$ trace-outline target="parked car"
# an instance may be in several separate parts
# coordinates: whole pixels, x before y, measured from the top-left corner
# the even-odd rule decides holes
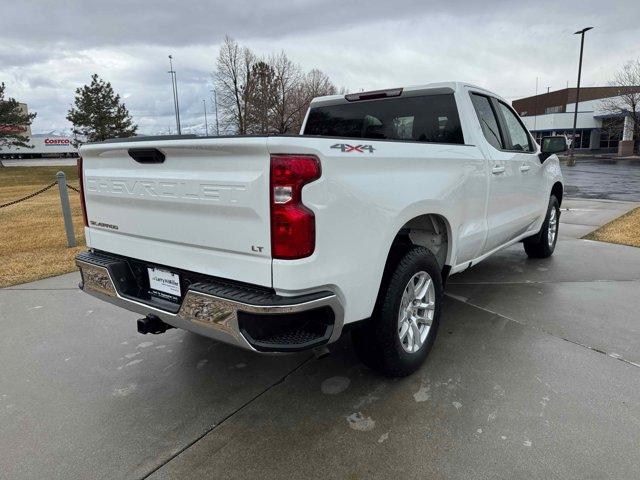
[[[83,291],[142,315],[137,327],[141,333],[160,333],[173,326],[257,352],[289,352],[323,347],[350,330],[357,353],[366,364],[388,375],[405,376],[420,367],[432,347],[439,325],[446,279],[514,243],[523,242],[526,254],[537,259],[551,256],[556,245],[563,188],[557,153],[567,148],[563,138],[549,137],[540,149],[508,102],[487,90],[462,83],[448,83],[317,98],[311,104],[300,135],[209,137],[151,137],[109,141],[82,146],[80,165],[88,251],[77,255]]]

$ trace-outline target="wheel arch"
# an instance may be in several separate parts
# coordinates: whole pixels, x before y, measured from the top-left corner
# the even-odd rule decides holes
[[[450,263],[453,251],[452,229],[450,221],[440,213],[425,213],[413,217],[403,223],[401,227],[397,229],[395,235],[387,249],[387,255],[378,291],[379,293],[393,271],[393,267],[412,246],[422,246],[428,249],[435,257],[441,269],[443,282],[445,281],[450,269]]]
[[[558,199],[559,207],[562,203],[563,195],[563,186],[561,182],[560,181],[556,181],[552,186],[550,195],[554,195]]]

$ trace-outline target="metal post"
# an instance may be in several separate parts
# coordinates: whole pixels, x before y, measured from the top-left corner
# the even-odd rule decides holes
[[[536,131],[537,117],[538,113],[537,109],[538,91],[538,85],[539,77],[536,77],[535,99],[534,104],[534,126],[533,130],[534,132]]]
[[[177,85],[176,73],[173,69],[172,62],[172,55],[169,55],[170,70],[168,72],[171,76],[173,94],[174,104],[175,118],[176,120],[177,134],[181,136],[181,130],[179,110],[178,96]]]
[[[180,103],[178,100],[178,75],[174,70],[173,75],[173,83],[175,84],[176,88],[176,112],[178,112],[178,135],[182,135],[182,126],[180,120]]]
[[[58,184],[62,211],[65,227],[68,247],[75,247],[76,245],[70,205],[69,200],[65,172],[59,171],[56,175]]]
[[[584,33],[594,27],[587,27],[573,34],[581,34],[581,41],[579,61],[579,65],[577,83],[575,108],[573,122],[573,130],[571,146],[569,154],[569,159],[567,163],[568,166],[574,166],[575,164],[574,152],[576,137],[576,133],[577,119],[579,99],[580,92],[581,72],[583,55],[584,39]]]
[[[219,136],[220,134],[219,130],[218,113],[217,98],[217,94],[215,89],[214,89],[210,91],[213,93],[214,103],[215,112],[216,124],[216,135]]]
[[[207,110],[206,107],[206,101],[207,100],[203,99],[204,114],[205,120],[205,126],[206,136],[208,136],[209,135],[208,130]]]
[[[173,73],[174,73],[172,65],[172,55],[169,55],[170,70],[166,73],[169,73],[171,78],[172,91],[173,97],[174,112],[174,116],[176,123],[176,129],[178,125],[177,109],[176,106],[176,98],[175,85],[173,79]]]

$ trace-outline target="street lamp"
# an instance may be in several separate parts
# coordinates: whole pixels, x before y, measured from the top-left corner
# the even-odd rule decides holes
[[[219,130],[218,113],[217,97],[217,93],[215,89],[211,89],[210,92],[214,93],[213,94],[214,105],[216,122],[216,135],[219,136],[220,134]]]
[[[203,102],[204,114],[205,122],[205,126],[206,136],[209,136],[208,129],[207,111],[206,106],[206,100],[204,99],[201,101]]]
[[[569,154],[568,166],[574,166],[575,164],[574,152],[576,137],[576,132],[577,118],[580,89],[581,73],[583,54],[584,41],[584,37],[585,33],[594,27],[586,27],[581,30],[573,33],[577,35],[581,35],[581,41],[579,63],[577,83],[575,109],[573,123],[573,131],[570,151]]]
[[[181,130],[179,108],[178,98],[177,83],[176,73],[173,69],[172,62],[172,55],[169,55],[170,70],[167,72],[171,75],[173,94],[176,125],[178,135],[181,135]]]

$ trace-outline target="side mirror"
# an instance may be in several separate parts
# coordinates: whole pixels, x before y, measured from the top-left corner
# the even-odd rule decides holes
[[[550,155],[557,153],[563,152],[567,150],[567,144],[565,136],[550,136],[548,137],[543,137],[542,141],[540,158],[543,163]]]

